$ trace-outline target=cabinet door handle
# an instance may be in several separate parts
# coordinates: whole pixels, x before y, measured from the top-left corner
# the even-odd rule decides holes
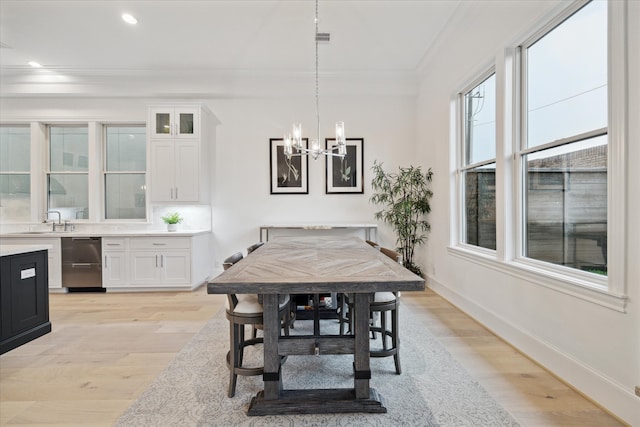
[[[156,263],[155,267],[157,268],[158,266],[158,255],[156,255],[155,258],[155,263]]]
[[[175,191],[175,198],[178,199],[178,189],[176,186]]]
[[[106,254],[104,257],[104,268],[107,269],[108,269],[107,258]]]
[[[160,255],[161,264],[161,268],[165,267],[164,266],[164,255]]]
[[[167,244],[165,243],[158,243],[154,242],[153,244],[152,242],[152,245],[157,246],[164,246]]]

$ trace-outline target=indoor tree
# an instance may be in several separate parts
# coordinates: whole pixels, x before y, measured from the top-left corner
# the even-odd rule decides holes
[[[380,219],[391,225],[397,236],[397,250],[403,255],[403,266],[422,277],[422,269],[413,262],[414,251],[416,246],[425,242],[430,225],[425,216],[431,211],[430,200],[433,194],[430,188],[433,174],[430,167],[426,174],[418,167],[400,167],[397,173],[384,171],[381,163],[374,162],[372,169],[374,176],[371,183],[374,193],[370,200],[374,204],[383,206],[383,210],[374,213],[375,219]]]

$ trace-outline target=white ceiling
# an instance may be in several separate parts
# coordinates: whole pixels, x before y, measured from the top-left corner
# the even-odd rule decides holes
[[[120,80],[129,78],[141,85],[145,79],[163,79],[163,76],[216,74],[221,75],[292,76],[312,73],[314,68],[314,25],[315,3],[310,0],[243,0],[223,1],[217,0],[181,1],[167,0],[125,1],[85,0],[81,1],[33,0],[1,0],[0,5],[0,71],[3,77],[3,96],[35,92],[45,84],[87,83],[101,77],[117,76]],[[321,75],[411,75],[417,72],[425,55],[462,0],[368,0],[320,0],[319,5],[319,31],[331,33],[331,42],[319,47]],[[125,11],[138,18],[138,24],[132,27],[122,21],[121,16]],[[26,63],[32,60],[44,65],[44,70],[34,70]]]
[[[312,90],[312,79],[315,63],[314,0],[143,0],[131,1],[109,0],[0,0],[0,93],[1,97],[40,96],[110,96],[205,97],[248,96],[287,84],[292,92]],[[415,93],[417,79],[429,65],[433,48],[460,36],[479,8],[498,15],[508,13],[509,9],[549,0],[505,1],[475,0],[319,0],[319,31],[331,33],[331,42],[319,46],[320,82],[337,92],[377,90],[393,93]],[[136,26],[127,25],[120,17],[125,11],[139,19]],[[33,69],[26,63],[33,60],[43,65],[44,69]]]

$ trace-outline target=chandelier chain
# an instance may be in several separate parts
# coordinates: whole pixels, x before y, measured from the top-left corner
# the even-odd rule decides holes
[[[320,155],[333,156],[344,158],[347,152],[344,128],[344,121],[336,122],[336,133],[335,144],[324,149],[320,147],[320,114],[319,91],[319,48],[320,34],[318,29],[319,25],[319,0],[315,0],[315,5],[315,102],[316,112],[316,139],[312,141],[311,149],[302,145],[302,127],[300,123],[294,123],[292,128],[293,132],[284,136],[284,146],[283,150],[288,160],[293,156],[311,155],[316,160]],[[323,34],[323,39],[329,40],[329,34]]]
[[[315,57],[315,92],[316,110],[316,114],[317,130],[316,128],[317,143],[320,144],[320,121],[319,98],[319,64],[318,41],[318,24],[319,20],[318,13],[318,0],[316,0],[315,5]]]

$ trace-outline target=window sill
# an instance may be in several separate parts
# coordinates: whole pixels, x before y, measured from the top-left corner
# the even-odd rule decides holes
[[[590,280],[580,277],[567,275],[555,270],[538,266],[534,263],[530,263],[523,260],[505,261],[500,261],[496,259],[494,254],[464,247],[448,247],[448,253],[454,257],[478,264],[529,282],[538,285],[620,312],[626,312],[627,296],[615,294],[607,290],[605,279],[597,280]]]

